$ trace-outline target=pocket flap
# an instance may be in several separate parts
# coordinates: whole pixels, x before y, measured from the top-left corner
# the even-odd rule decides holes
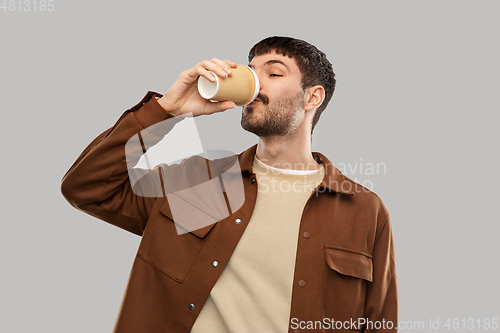
[[[203,239],[213,227],[219,220],[206,214],[202,211],[194,207],[190,207],[192,215],[190,219],[185,218],[179,218],[176,220],[174,220],[173,215],[167,202],[160,208],[160,212],[171,220],[176,224],[177,233],[181,234],[189,232]],[[196,222],[202,220],[202,225]],[[200,219],[197,215],[201,215],[203,219]]]
[[[229,216],[229,211],[219,177],[216,177],[204,182],[175,191],[167,191],[166,196],[167,201],[160,210],[165,215],[175,222],[175,226],[178,234],[184,234],[189,232],[201,238],[205,237],[215,223]]]
[[[372,282],[373,280],[373,265],[371,255],[355,252],[344,249],[329,247],[325,247],[325,256],[326,262],[330,269],[334,270],[341,274],[355,277]]]

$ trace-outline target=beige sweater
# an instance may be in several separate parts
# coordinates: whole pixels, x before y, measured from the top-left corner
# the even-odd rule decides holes
[[[258,194],[254,211],[247,227],[228,263],[212,290],[191,331],[193,333],[255,332],[266,333],[287,332],[290,324],[289,319],[299,226],[304,206],[311,193],[324,177],[324,168],[305,174],[291,174],[292,170],[274,169],[254,158],[253,169],[257,176]]]

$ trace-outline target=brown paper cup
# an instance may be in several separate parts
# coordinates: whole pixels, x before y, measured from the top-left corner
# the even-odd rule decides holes
[[[260,89],[258,78],[255,72],[250,67],[242,65],[238,65],[236,68],[232,68],[233,75],[225,78],[218,77],[215,73],[211,72],[216,79],[215,83],[210,81],[201,75],[198,80],[198,91],[203,98],[218,101],[232,100],[237,106],[242,106],[253,102],[256,98]]]

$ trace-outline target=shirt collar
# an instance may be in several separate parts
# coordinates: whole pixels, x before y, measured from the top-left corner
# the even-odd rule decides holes
[[[325,174],[320,186],[339,193],[350,195],[354,195],[353,187],[354,185],[349,179],[342,174],[338,168],[336,168],[330,160],[322,154],[318,152],[312,152],[313,157],[317,163],[322,164],[324,168]],[[253,174],[252,167],[252,163],[256,152],[257,144],[256,144],[239,154],[238,156],[240,167],[242,172],[248,171],[249,173]]]

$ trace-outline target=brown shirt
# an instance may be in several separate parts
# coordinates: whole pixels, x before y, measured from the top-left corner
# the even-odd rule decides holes
[[[230,259],[251,218],[255,204],[259,185],[251,166],[256,150],[256,144],[238,155],[244,191],[244,201],[242,206],[227,216],[199,229],[185,227],[192,232],[178,234],[178,226],[185,221],[175,221],[163,186],[156,190],[156,195],[139,195],[137,190],[132,188],[127,166],[135,160],[125,156],[125,145],[130,138],[152,125],[173,117],[162,108],[153,96],[162,96],[149,91],[141,102],[125,112],[113,126],[94,139],[73,164],[62,180],[61,191],[70,204],[82,211],[142,237],[123,298],[114,329],[115,333],[156,332],[189,332],[216,282]],[[359,329],[363,332],[396,332],[398,316],[398,300],[393,239],[388,211],[378,196],[345,176],[323,154],[312,152],[314,159],[324,167],[325,177],[312,193],[305,205],[300,223],[292,291],[289,332],[324,332],[328,325],[343,325],[344,329],[335,328],[341,333]],[[200,174],[199,163],[202,157],[195,157],[174,167],[160,167],[146,176],[164,177],[168,174],[187,174],[196,177]],[[161,136],[154,133],[141,139],[142,150],[137,148],[135,162],[152,145],[161,140]],[[359,327],[363,321],[369,323]]]
[[[291,303],[299,227],[304,206],[311,193],[324,178],[324,169],[313,170],[306,173],[294,174],[295,170],[275,169],[254,158],[252,169],[256,176],[258,192],[254,209],[250,220],[228,263],[214,286],[190,333],[205,333],[209,332],[228,333],[232,332],[245,333],[259,332],[281,333],[288,332]]]

